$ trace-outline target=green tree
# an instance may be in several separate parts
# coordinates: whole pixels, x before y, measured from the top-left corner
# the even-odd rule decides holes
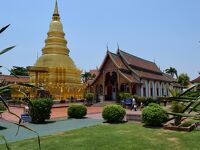
[[[190,79],[188,75],[185,73],[181,73],[178,77],[178,83],[179,83],[183,86],[188,86],[189,84]]]
[[[92,76],[90,72],[83,72],[85,73],[81,74],[81,78],[83,82],[83,83],[87,83],[87,82],[91,77]]]
[[[176,78],[178,78],[177,71],[175,68],[171,67],[167,69],[165,69],[165,72],[169,74],[173,77],[176,76]]]
[[[28,75],[28,70],[27,69],[23,67],[13,66],[13,69],[12,67],[10,75],[15,75],[24,76],[28,76],[29,74]]]

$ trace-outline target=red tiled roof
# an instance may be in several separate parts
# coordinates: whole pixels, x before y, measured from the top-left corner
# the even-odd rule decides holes
[[[91,75],[95,74],[97,76],[99,74],[99,70],[98,69],[94,69],[89,71]]]
[[[177,80],[176,79],[172,77],[172,75],[165,73],[163,75],[168,78],[171,82],[177,82]]]
[[[161,74],[157,74],[149,72],[140,71],[138,70],[134,70],[140,77],[150,79],[164,81],[170,82],[170,80],[163,75]]]
[[[133,76],[133,75],[125,73],[123,73],[120,71],[118,72],[126,79],[130,82],[133,83],[140,83],[140,82],[136,80]]]
[[[143,69],[152,71],[160,73],[161,72],[157,65],[153,62],[148,61],[143,59],[127,53],[123,51],[119,50],[119,54],[123,57],[128,64],[129,65],[134,66],[134,67]]]
[[[15,83],[13,82],[20,83],[28,83],[30,79],[30,77],[28,76],[18,76],[16,77],[12,75],[0,75],[0,80],[4,80],[8,82]]]
[[[111,60],[119,70],[121,75],[130,82],[135,83],[140,83],[139,79],[142,78],[150,79],[155,80],[168,82],[172,82],[170,79],[165,76],[164,75],[155,63],[143,59],[127,53],[120,50],[119,49],[117,54],[112,53],[108,51],[106,56],[100,68],[99,72],[102,70],[105,63],[108,57],[112,58],[111,59]],[[98,75],[93,81],[92,84],[96,82],[96,81],[100,75],[100,73]]]
[[[175,82],[171,82],[173,83],[169,83],[174,87],[183,88],[185,87],[180,84]]]
[[[200,83],[200,76],[195,79],[190,82],[194,83]]]
[[[111,58],[117,66],[118,68],[128,70],[128,69],[123,62],[119,55],[109,52],[109,54]]]

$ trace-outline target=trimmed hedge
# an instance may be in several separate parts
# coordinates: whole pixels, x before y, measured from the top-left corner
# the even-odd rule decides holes
[[[70,105],[68,109],[68,113],[67,111],[68,115],[68,117],[71,118],[78,118],[76,119],[83,118],[85,115],[86,117],[87,111],[87,110],[86,106],[82,105],[74,104],[72,105]]]
[[[125,109],[121,106],[119,105],[114,104],[112,105],[108,105],[103,108],[102,116],[107,122],[112,123],[122,122],[123,119],[126,113]]]
[[[165,120],[166,122],[168,118],[168,115],[166,111],[161,107],[158,104],[152,103],[150,104],[143,109],[142,114],[142,120],[146,125],[155,126],[161,126],[163,122],[164,124]]]
[[[50,99],[44,98],[40,98],[42,99],[31,100],[28,105],[29,107],[29,115],[31,116],[32,122],[37,123],[44,123],[46,119],[50,119],[51,110],[53,103],[54,102]]]

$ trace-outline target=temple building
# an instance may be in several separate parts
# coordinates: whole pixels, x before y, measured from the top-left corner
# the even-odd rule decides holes
[[[1,95],[4,99],[8,100],[13,99],[11,100],[15,99],[19,99],[24,98],[24,95],[21,93],[16,91],[20,89],[24,91],[25,93],[29,91],[30,89],[26,87],[22,87],[15,85],[14,87],[14,84],[25,83],[23,84],[29,83],[30,78],[28,77],[30,76],[22,76],[6,75],[0,74],[0,87],[6,86],[12,84],[13,84],[13,87],[17,90],[14,90],[2,93]]]
[[[191,81],[190,82],[194,84],[195,83],[200,83],[200,76],[198,76],[198,77]]]
[[[49,31],[47,34],[47,38],[45,41],[45,46],[42,50],[42,56],[39,57],[34,65],[35,66],[31,66],[27,67],[29,71],[30,75],[30,82],[49,91],[53,98],[56,99],[66,99],[71,97],[78,98],[82,98],[83,94],[84,88],[81,82],[80,76],[81,72],[75,65],[73,61],[70,57],[69,54],[70,50],[67,47],[67,42],[65,38],[65,34],[63,30],[63,26],[60,20],[60,16],[59,14],[57,1],[56,0],[54,12],[52,18],[52,20],[50,24]]]
[[[98,70],[98,74],[94,80],[90,84],[90,90],[95,93],[100,101],[109,100],[116,100],[118,92],[128,92],[134,95],[148,97],[165,96],[169,96],[169,92],[168,90],[170,86],[176,85],[174,80],[173,81],[163,73],[155,63],[138,57],[118,49],[116,54],[109,51],[108,50],[102,64]]]

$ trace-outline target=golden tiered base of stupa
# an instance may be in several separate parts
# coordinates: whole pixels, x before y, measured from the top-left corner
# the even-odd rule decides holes
[[[32,66],[28,67],[28,68],[30,75],[30,82],[36,85],[37,86],[42,87],[46,90],[48,90],[54,99],[67,99],[72,97],[75,98],[81,98],[83,97],[84,87],[81,83],[81,70],[77,69],[72,59],[70,58],[69,54],[69,50],[67,47],[67,42],[64,37],[65,35],[62,24],[60,21],[60,17],[58,11],[57,0],[56,3],[55,8],[47,38],[45,41],[45,46],[42,50],[42,56],[38,58],[34,66]]]

